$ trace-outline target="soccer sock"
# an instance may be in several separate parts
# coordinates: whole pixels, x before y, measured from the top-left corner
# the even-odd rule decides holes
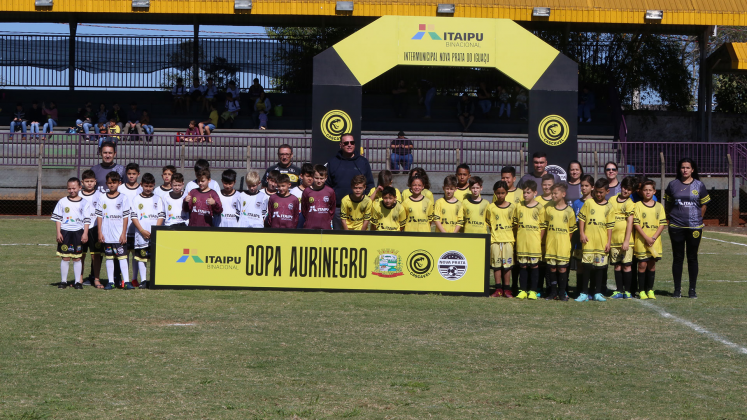
[[[66,284],[68,275],[69,269],[69,261],[61,260],[61,282]]]
[[[137,259],[136,261],[133,254],[132,259],[132,264],[131,262],[132,267],[132,271],[133,271],[132,275],[132,279],[138,280],[137,279],[138,277],[139,265],[137,261]]]
[[[539,278],[540,271],[538,267],[533,267],[535,268],[529,268],[530,272],[531,286],[531,290],[535,292],[539,291],[538,290],[538,286]]]
[[[105,262],[108,279],[108,283],[113,284],[114,284],[115,280],[115,269],[114,260],[112,259],[107,258]]]
[[[568,279],[568,271],[564,272],[562,272],[558,273],[559,280],[558,281],[558,293],[561,298],[565,296],[567,287]]]
[[[624,291],[630,292],[631,290],[631,285],[633,277],[633,273],[632,271],[628,271],[628,272],[623,271],[622,273],[622,277],[623,281]]]
[[[638,292],[645,292],[646,282],[646,273],[645,271],[643,272],[638,272],[637,278],[638,280]]]
[[[130,276],[129,278],[128,262],[126,258],[119,260],[119,266],[122,274],[122,278],[124,282],[129,282]]]
[[[137,261],[137,267],[138,265],[141,281],[143,282],[147,281],[146,272],[146,263],[142,261]]]
[[[73,266],[75,278],[75,283],[82,283],[82,279],[81,278],[83,266],[82,262],[79,260],[80,261],[75,261],[73,262]]]
[[[593,266],[590,264],[585,264],[583,274],[582,272],[581,289],[581,293],[589,295],[589,287],[591,276],[593,270],[592,269]]]
[[[618,271],[616,270],[615,269],[614,274],[617,292],[622,292],[624,291],[622,270]]]
[[[558,289],[558,281],[557,279],[559,274],[558,271],[554,272],[550,270],[551,271],[546,271],[547,279],[550,290],[550,296],[552,296],[557,295]]]
[[[550,270],[548,269],[546,264],[542,263],[538,266],[538,278],[537,291],[542,291],[542,290],[544,286],[546,282],[549,287],[549,279],[547,282],[544,281],[548,278],[547,275],[548,275]]]
[[[649,291],[653,290],[654,286],[655,276],[656,271],[647,271],[646,274],[646,290],[650,290]]]
[[[602,292],[606,277],[607,277],[607,266],[601,267],[596,268],[595,273],[596,284],[595,291],[596,294],[601,294]]]
[[[520,290],[525,291],[527,291],[527,283],[528,271],[527,273],[528,268],[526,267],[521,267],[520,269],[519,276]]]

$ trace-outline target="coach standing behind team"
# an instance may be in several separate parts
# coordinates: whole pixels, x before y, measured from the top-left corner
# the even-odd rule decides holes
[[[366,158],[357,153],[356,142],[352,134],[344,134],[340,140],[340,149],[336,155],[326,163],[328,171],[326,184],[335,190],[337,204],[336,211],[333,220],[333,226],[335,230],[339,230],[343,229],[340,214],[341,202],[343,198],[352,192],[351,181],[357,175],[364,175],[366,178],[366,187],[365,191],[369,191],[375,186],[373,177],[369,162]]]
[[[673,297],[680,298],[684,256],[687,255],[689,282],[688,298],[697,298],[696,287],[698,272],[698,251],[702,235],[703,217],[706,211],[706,204],[711,200],[706,187],[699,179],[697,164],[688,158],[683,158],[678,163],[678,170],[676,179],[669,183],[664,193],[665,210],[669,221],[669,233],[673,254],[672,270],[674,285],[674,292]]]
[[[91,170],[95,173],[97,185],[97,188],[104,193],[108,191],[106,184],[106,176],[108,173],[113,171],[118,173],[125,180],[125,167],[114,162],[116,155],[116,144],[109,142],[104,142],[100,150],[102,161],[101,163],[92,167]]]
[[[278,163],[268,168],[262,178],[262,184],[265,188],[267,185],[267,179],[270,171],[275,170],[279,171],[282,174],[286,174],[289,176],[291,183],[291,188],[297,187],[299,184],[299,177],[301,172],[300,168],[292,163],[293,159],[293,151],[291,146],[287,144],[283,144],[278,149]]]
[[[542,152],[535,152],[532,156],[532,160],[534,172],[525,174],[520,180],[518,184],[519,189],[524,189],[524,183],[528,180],[533,180],[537,186],[542,186],[542,176],[548,173],[546,169],[548,162],[546,153]],[[552,174],[554,178],[554,183],[559,183],[560,179],[558,175]]]

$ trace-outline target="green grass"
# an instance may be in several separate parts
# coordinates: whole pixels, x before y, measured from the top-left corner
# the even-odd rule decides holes
[[[305,418],[512,418],[543,419],[747,418],[747,356],[669,319],[633,300],[586,304],[428,295],[259,291],[140,291],[59,290],[50,285],[59,281],[59,261],[53,247],[35,246],[0,246],[2,320],[0,326],[0,419]],[[747,281],[742,264],[747,247],[703,239],[699,300],[660,298],[653,304],[742,346],[747,346],[747,283],[729,283],[715,280]],[[44,220],[0,219],[0,243],[53,243],[53,223]],[[671,291],[668,240],[657,277],[657,289]],[[703,236],[744,243],[747,239],[707,232]]]

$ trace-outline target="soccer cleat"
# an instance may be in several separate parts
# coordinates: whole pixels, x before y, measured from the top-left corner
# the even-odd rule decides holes
[[[639,299],[644,300],[648,299],[648,298],[645,291],[641,291],[637,294],[639,295]]]
[[[565,295],[558,297],[558,300],[565,302],[567,302],[569,299],[566,293]]]
[[[104,288],[104,290],[110,290],[114,289],[114,283],[109,282],[109,284],[108,282]]]
[[[631,293],[629,292],[625,292],[624,297],[624,299],[632,299],[633,297]]]
[[[681,290],[675,290],[672,296],[674,298],[680,298],[682,297],[681,292]]]
[[[542,292],[541,291],[537,291],[536,293],[536,297],[539,298],[541,298],[542,294]]]
[[[583,293],[582,293],[574,300],[577,302],[584,302],[589,301],[589,297],[587,294]]]
[[[139,287],[139,283],[137,279],[133,279],[132,281],[131,279],[131,283],[135,288]]]
[[[602,302],[606,301],[606,299],[603,294],[599,293],[598,293],[593,296],[593,300],[598,302]]]
[[[504,289],[504,297],[509,298],[514,298],[514,297],[510,289],[506,289],[505,291]]]
[[[131,283],[132,282],[125,282],[124,285],[124,289],[129,290],[135,289]]]
[[[695,289],[690,289],[689,292],[688,297],[692,299],[697,299],[697,295],[695,291]]]
[[[528,299],[533,300],[537,300],[539,296],[539,293],[532,291],[530,291],[528,295]]]
[[[93,285],[92,284],[92,281],[89,279],[91,278],[87,278],[83,281],[82,285],[89,286]]]
[[[624,299],[625,297],[626,296],[622,293],[620,292],[616,292],[611,296],[609,297],[612,299]]]
[[[546,298],[545,296],[545,300],[553,300],[558,299],[558,295],[557,292],[553,291],[551,291],[549,295]]]
[[[502,297],[503,295],[503,290],[499,288],[497,289],[496,289],[494,293],[489,296],[491,297]]]
[[[139,284],[138,288],[143,289],[147,289],[148,287],[148,281],[143,281],[143,282]]]
[[[525,291],[522,290],[521,289],[516,297],[516,298],[521,299],[526,299],[528,295],[527,294]]]
[[[67,282],[61,282],[58,286],[59,289],[64,289],[68,287]]]
[[[647,294],[648,299],[651,299],[656,300],[656,298],[653,290],[649,290]]]
[[[74,289],[80,290],[83,289],[83,285],[81,283],[77,283],[74,285]]]

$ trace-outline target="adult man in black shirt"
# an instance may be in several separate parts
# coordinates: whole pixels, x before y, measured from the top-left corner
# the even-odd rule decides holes
[[[267,178],[270,171],[275,170],[279,171],[282,174],[286,174],[289,176],[291,183],[291,189],[299,185],[299,177],[301,170],[299,167],[292,164],[293,154],[292,147],[287,144],[282,144],[278,150],[279,163],[268,168],[262,178],[262,185],[266,187],[267,185]]]
[[[520,179],[517,187],[523,190],[525,181],[530,180],[534,180],[539,188],[542,184],[542,176],[548,173],[546,169],[548,162],[546,153],[542,152],[535,152],[532,157],[533,166],[534,172],[527,173]],[[552,174],[555,179],[555,183],[560,183],[560,178],[557,174]]]
[[[106,184],[106,176],[108,173],[113,171],[119,173],[122,178],[126,180],[125,175],[126,174],[125,167],[114,162],[116,155],[116,145],[111,142],[104,142],[101,147],[100,152],[101,150],[102,161],[101,163],[92,167],[91,169],[95,174],[98,188],[100,192],[105,193],[109,190]]]
[[[404,132],[400,131],[397,138],[391,142],[390,149],[391,147],[391,168],[394,173],[399,173],[400,166],[405,171],[409,171],[413,161],[412,151],[414,147],[412,141],[406,138]]]

